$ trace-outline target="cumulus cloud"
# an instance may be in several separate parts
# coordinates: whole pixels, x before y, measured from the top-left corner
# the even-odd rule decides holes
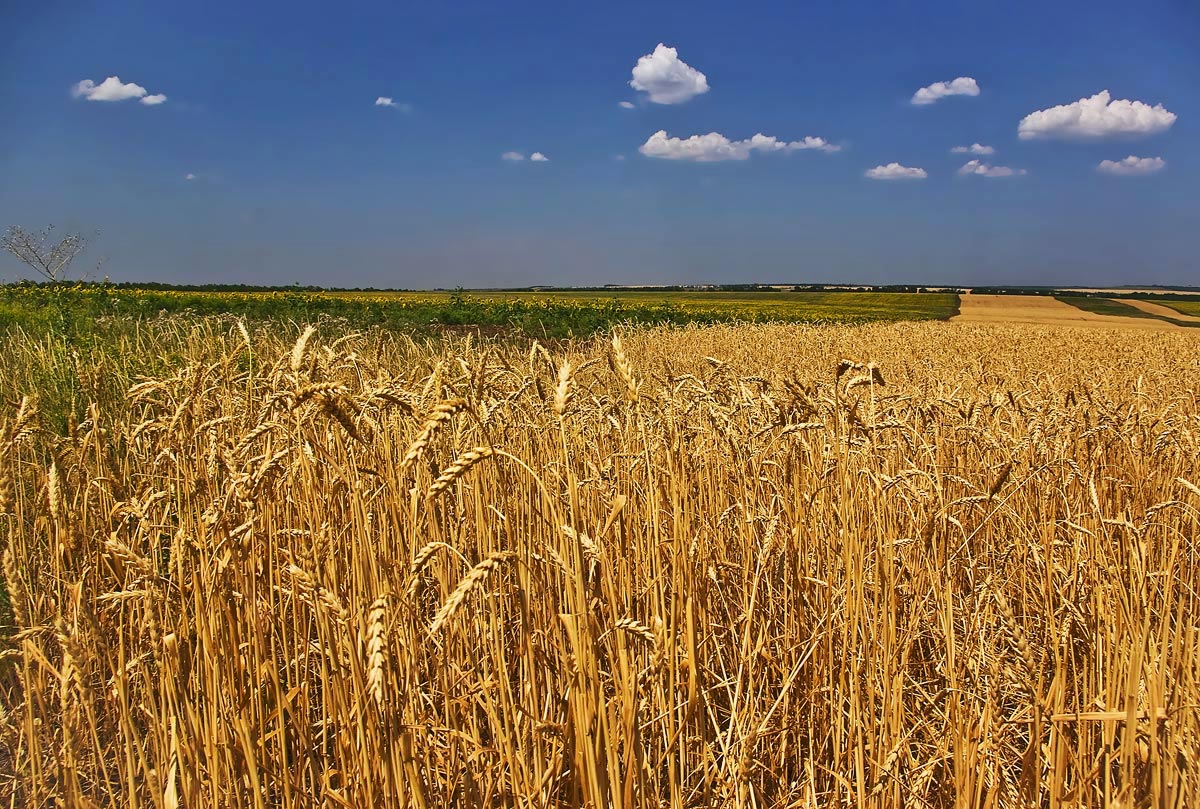
[[[923,179],[928,176],[924,169],[916,167],[907,167],[895,162],[885,165],[880,165],[865,171],[865,177],[876,180],[890,180]]]
[[[826,152],[833,152],[840,151],[842,146],[830,143],[823,138],[811,136],[806,136],[803,140],[790,142],[784,148],[795,150],[807,150],[811,149]]]
[[[1159,157],[1137,157],[1131,155],[1119,161],[1103,160],[1097,165],[1097,170],[1104,173],[1121,176],[1134,176],[1150,174],[1162,170],[1166,165],[1166,161]]]
[[[133,82],[124,83],[116,76],[110,76],[99,84],[89,79],[82,80],[74,85],[71,90],[73,97],[78,98],[83,98],[90,101],[117,102],[137,98],[144,104],[153,106],[165,102],[168,98],[162,94],[149,95],[145,88]]]
[[[1096,138],[1147,135],[1166,131],[1178,117],[1159,104],[1153,107],[1140,101],[1112,100],[1109,91],[1105,90],[1089,98],[1082,98],[1075,102],[1033,112],[1020,121],[1017,133],[1021,139],[1054,138]]]
[[[196,175],[193,173],[187,173],[184,178],[187,181],[191,181],[195,179],[196,179]]]
[[[975,175],[992,178],[1019,176],[1028,173],[1023,169],[1014,169],[1004,166],[993,166],[976,159],[972,159],[962,166],[957,173],[961,176]]]
[[[501,158],[502,160],[515,162],[525,160],[525,157],[523,153],[512,151],[502,153]]]
[[[651,102],[659,104],[678,104],[709,91],[706,75],[679,60],[677,50],[659,43],[654,52],[641,57],[632,71],[632,80],[628,83],[636,90],[646,92]]]
[[[840,147],[821,138],[809,136],[802,140],[789,142],[759,133],[747,139],[734,141],[717,132],[683,138],[670,137],[665,130],[658,130],[638,149],[643,155],[654,158],[700,162],[713,162],[748,159],[753,151],[768,152],[814,150],[829,152],[838,151]]]
[[[957,154],[966,154],[989,155],[994,154],[995,150],[993,147],[984,145],[978,143],[974,143],[969,146],[956,146],[951,149],[951,152]]]
[[[549,162],[549,158],[544,155],[543,153],[534,151],[529,158],[531,162]]]
[[[618,102],[618,106],[624,109],[634,109],[635,105],[632,102],[623,100],[623,101]]]
[[[949,82],[936,82],[928,86],[918,89],[911,99],[911,103],[915,105],[927,105],[932,104],[944,97],[959,95],[976,96],[980,95],[980,88],[975,79],[970,77],[959,77]]]

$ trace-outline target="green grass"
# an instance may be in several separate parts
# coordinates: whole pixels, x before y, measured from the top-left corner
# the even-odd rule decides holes
[[[1160,320],[1184,327],[1196,326],[1196,324],[1150,313],[1142,310],[1118,300],[1097,297],[1081,296],[1056,296],[1057,300],[1072,305],[1081,310],[1102,315],[1152,319]],[[1176,302],[1170,302],[1173,309]]]

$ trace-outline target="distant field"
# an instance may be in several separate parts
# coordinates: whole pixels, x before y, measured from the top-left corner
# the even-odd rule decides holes
[[[0,287],[0,329],[16,326],[26,329],[65,328],[86,332],[105,319],[142,319],[162,314],[233,315],[256,321],[311,321],[334,317],[352,328],[380,327],[404,331],[432,331],[476,327],[507,333],[556,338],[587,335],[623,323],[655,325],[752,321],[851,323],[947,319],[957,312],[958,296],[950,293],[846,292],[772,293],[602,291],[598,292],[338,292],[274,291],[251,292],[158,290],[98,285],[51,286],[19,285]]]
[[[958,296],[952,293],[858,292],[717,292],[695,291],[591,290],[585,291],[566,290],[562,291],[501,292],[473,291],[462,293],[477,301],[539,303],[551,302],[593,306],[616,302],[634,309],[674,306],[686,312],[710,314],[733,319],[796,321],[825,320],[838,322],[948,319],[956,313]],[[336,292],[330,296],[362,300],[451,300],[458,292]]]
[[[1055,296],[1061,301],[1084,311],[1102,315],[1141,318],[1162,319],[1154,314],[1140,310],[1122,301],[1096,297],[1078,296]]]
[[[1181,324],[1200,324],[1200,318],[1185,314],[1159,302],[1147,300],[1132,299],[1122,299],[1123,302],[1144,312]]]
[[[1084,311],[1101,315],[1159,320],[1178,326],[1192,326],[1197,324],[1172,316],[1177,310],[1173,305],[1179,302],[1171,301],[1172,307],[1167,308],[1155,302],[1145,302],[1132,300],[1118,300],[1095,297],[1073,296],[1057,296],[1057,299]],[[1184,302],[1183,306],[1190,306],[1200,309],[1200,303]]]
[[[953,319],[957,322],[1008,324],[1015,323],[1080,327],[1130,328],[1156,330],[1176,329],[1175,323],[1105,299],[1066,296],[969,294],[962,297],[959,315]]]
[[[1190,288],[1144,288],[1122,287],[1111,287],[1107,288],[1064,288],[1059,291],[1067,293],[1108,294],[1117,295],[1138,294],[1163,295],[1161,294],[1196,296],[1196,300],[1200,303],[1200,291]]]
[[[1200,317],[1200,299],[1195,301],[1159,300],[1154,302],[1172,309],[1182,314],[1193,317]]]

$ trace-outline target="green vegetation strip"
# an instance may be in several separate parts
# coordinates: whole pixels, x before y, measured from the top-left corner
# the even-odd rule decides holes
[[[675,324],[747,321],[863,323],[881,321],[948,319],[958,311],[958,295],[948,293],[846,292],[779,293],[765,292],[648,292],[630,291],[523,293],[345,293],[297,291],[241,292],[206,292],[137,288],[100,284],[46,285],[22,284],[0,287],[0,331],[14,327],[37,332],[48,331],[84,335],[113,320],[144,320],[166,314],[231,315],[257,321],[306,322],[329,319],[343,320],[348,328],[380,327],[399,331],[432,333],[473,326],[502,333],[542,338],[584,336],[621,324]]]

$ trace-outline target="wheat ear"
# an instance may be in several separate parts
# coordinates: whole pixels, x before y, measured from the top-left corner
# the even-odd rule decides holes
[[[422,457],[430,442],[440,427],[454,415],[466,407],[466,401],[462,399],[453,399],[442,402],[436,406],[417,437],[409,447],[401,463],[401,472],[405,472],[418,460]]]
[[[385,654],[385,621],[387,606],[386,597],[381,596],[374,601],[369,610],[366,630],[367,682],[367,689],[378,705],[382,706],[383,698]]]
[[[476,447],[465,452],[450,465],[446,467],[431,485],[427,494],[427,498],[433,498],[446,489],[457,479],[462,476],[471,468],[483,460],[493,455],[494,451],[488,447]]]
[[[636,401],[638,397],[637,383],[634,377],[632,367],[623,349],[622,342],[619,335],[614,334],[612,339],[613,357],[613,363],[616,371],[625,386],[627,396],[630,401]]]
[[[455,614],[472,590],[483,583],[489,575],[506,561],[514,556],[513,552],[501,551],[492,554],[474,567],[457,586],[439,610],[430,627],[430,634],[436,634],[447,621]]]
[[[315,327],[309,324],[293,346],[290,358],[290,367],[293,372],[298,372],[302,365],[308,342],[315,332]]]

